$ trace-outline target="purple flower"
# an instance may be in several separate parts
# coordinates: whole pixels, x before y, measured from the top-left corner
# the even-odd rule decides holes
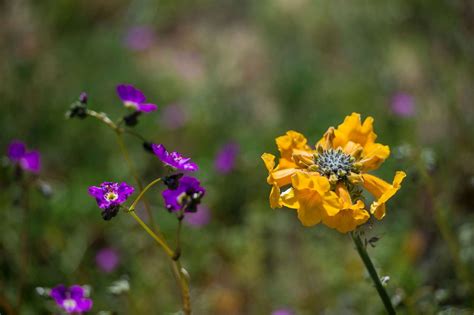
[[[85,297],[85,292],[84,288],[78,285],[74,285],[68,288],[61,284],[51,289],[50,295],[55,301],[59,307],[69,314],[76,313],[88,312],[92,307],[93,303],[91,299]]]
[[[393,112],[394,113],[399,116],[406,117],[410,117],[414,115],[415,113],[415,109],[414,100],[412,96],[406,93],[405,93],[400,92],[395,94],[392,98],[391,103],[391,108]]]
[[[146,98],[144,94],[140,90],[136,89],[133,85],[125,84],[119,84],[116,89],[118,95],[126,107],[134,109],[137,111],[146,113],[154,111],[157,109],[157,105],[149,103],[146,103]]]
[[[126,34],[124,41],[125,46],[131,50],[136,51],[142,51],[150,47],[154,43],[155,39],[155,34],[151,27],[147,26],[136,26],[129,28]]]
[[[157,145],[156,144],[152,144],[153,151],[158,158],[164,163],[178,170],[189,171],[194,171],[198,170],[198,166],[193,162],[192,163],[191,158],[187,158],[183,157],[180,153],[176,152],[168,152],[165,147],[161,144]]]
[[[274,311],[273,310],[272,315],[293,315],[295,314],[292,310],[288,309],[279,309]]]
[[[118,252],[115,249],[111,248],[102,248],[96,255],[95,260],[96,258],[96,263],[101,270],[106,273],[110,273],[116,269],[120,261]]]
[[[183,109],[179,104],[172,104],[165,107],[162,112],[161,117],[161,124],[168,129],[173,130],[177,129],[185,125],[187,121],[186,113]]]
[[[37,173],[40,171],[41,165],[40,153],[34,150],[32,151],[28,151],[25,144],[19,141],[15,140],[10,143],[8,150],[8,156],[11,161],[16,164],[17,163],[23,170],[28,171],[33,173]]]
[[[168,189],[162,192],[162,194],[165,204],[166,208],[171,212],[184,210],[186,212],[197,212],[197,206],[200,202],[205,193],[205,189],[199,185],[201,184],[196,178],[185,176],[179,180],[179,186],[175,189]]]
[[[100,187],[94,186],[89,187],[88,191],[91,196],[95,198],[99,207],[103,209],[102,214],[104,220],[109,220],[117,214],[120,207],[134,191],[133,187],[124,182],[120,183],[122,184],[111,182],[103,182]]]
[[[234,143],[228,143],[221,148],[218,152],[216,157],[214,165],[217,171],[224,174],[228,173],[233,170],[235,166],[236,160],[239,150],[238,144]]]
[[[211,216],[211,214],[209,208],[203,205],[199,205],[196,212],[192,213],[186,213],[184,219],[185,222],[189,225],[198,228],[202,227],[206,225],[210,222]]]

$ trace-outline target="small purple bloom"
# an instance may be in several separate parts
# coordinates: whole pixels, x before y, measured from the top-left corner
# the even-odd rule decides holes
[[[168,189],[162,192],[162,194],[165,204],[166,208],[171,212],[184,210],[186,212],[197,212],[197,206],[200,202],[205,193],[205,189],[199,185],[201,184],[196,178],[185,176],[179,180],[179,186],[175,189]]]
[[[116,89],[118,95],[126,107],[132,108],[137,111],[146,113],[154,111],[157,109],[157,105],[149,103],[146,103],[146,98],[144,94],[140,90],[136,89],[133,85],[125,84],[119,84]]]
[[[124,182],[120,183],[108,182],[104,182],[99,186],[93,186],[89,187],[88,191],[91,196],[95,198],[98,205],[103,210],[102,215],[105,220],[109,220],[117,214],[120,207],[134,191],[133,187]]]
[[[401,93],[397,93],[392,97],[391,104],[391,108],[393,112],[394,113],[399,116],[404,117],[410,117],[414,115],[415,113],[415,106],[413,97],[409,94],[400,92]]]
[[[164,163],[178,170],[189,171],[194,171],[198,170],[198,166],[193,162],[192,163],[191,158],[187,158],[183,157],[180,153],[176,152],[168,152],[165,147],[161,144],[157,145],[156,144],[152,144],[153,151],[158,158]]]
[[[292,310],[288,309],[279,309],[274,311],[273,310],[272,315],[295,315],[295,314]]]
[[[84,288],[78,285],[74,285],[68,288],[61,284],[51,289],[50,295],[55,301],[59,307],[69,314],[77,313],[79,314],[90,311],[92,307],[93,303],[91,299],[86,297]]]
[[[10,160],[14,163],[18,163],[18,164],[23,170],[32,172],[33,173],[37,173],[40,171],[41,165],[40,153],[34,150],[32,151],[27,151],[25,144],[19,141],[15,140],[10,143],[8,150],[8,156]]]
[[[152,28],[148,26],[136,26],[129,28],[126,34],[124,41],[125,46],[131,50],[136,51],[142,51],[150,47],[154,43],[155,39],[155,34]]]
[[[106,273],[110,273],[116,269],[120,261],[118,252],[115,249],[111,248],[104,248],[97,252],[95,259],[96,259],[96,263],[101,270]]]
[[[183,109],[181,105],[177,104],[172,104],[163,108],[161,116],[161,124],[168,129],[173,130],[177,129],[184,126],[188,119],[186,113]]]
[[[234,143],[228,143],[221,148],[218,152],[216,157],[214,165],[217,171],[221,173],[226,174],[230,172],[234,169],[236,161],[237,156],[239,152],[239,148],[238,144]]]
[[[203,205],[199,205],[196,212],[192,213],[193,212],[187,213],[186,213],[184,217],[184,221],[189,225],[193,227],[199,228],[204,226],[208,224],[210,222],[211,218],[211,214],[209,208]]]
[[[82,104],[87,104],[88,98],[88,96],[86,92],[81,92],[79,98],[79,102]]]

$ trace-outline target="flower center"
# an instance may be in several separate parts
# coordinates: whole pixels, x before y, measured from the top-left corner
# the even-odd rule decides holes
[[[338,180],[344,179],[352,171],[356,171],[354,165],[355,159],[350,155],[345,153],[340,149],[329,149],[320,153],[316,156],[315,163],[318,167],[318,171],[320,174],[329,178],[334,178]]]
[[[63,302],[63,308],[67,311],[69,312],[74,311],[77,305],[76,301],[72,299],[68,298],[70,299],[65,299]]]
[[[107,199],[109,201],[114,201],[118,199],[118,194],[114,192],[109,192],[105,194],[105,199]]]

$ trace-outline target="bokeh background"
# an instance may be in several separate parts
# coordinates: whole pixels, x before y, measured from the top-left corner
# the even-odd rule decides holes
[[[67,0],[51,1],[6,0],[0,2],[0,146],[4,153],[11,139],[19,139],[41,152],[43,163],[39,177],[42,189],[30,189],[26,198],[5,157],[2,163],[0,182],[0,314],[57,314],[54,304],[38,293],[59,283],[90,285],[94,314],[104,310],[121,314],[172,314],[180,309],[180,295],[165,255],[128,215],[122,213],[109,222],[103,221],[95,202],[87,194],[87,187],[108,180],[134,182],[117,147],[113,132],[94,119],[66,120],[64,114],[83,90],[89,94],[89,107],[118,119],[126,113],[115,93],[117,83],[130,83],[144,91],[150,101],[159,104],[158,111],[142,118],[134,129],[153,141],[192,157],[202,167],[196,175],[208,189],[203,204],[210,211],[210,220],[186,225],[183,237],[183,264],[191,276],[194,314],[267,314],[284,307],[298,314],[383,314],[382,305],[348,236],[322,226],[303,228],[292,209],[271,210],[268,204],[267,174],[259,156],[264,152],[277,153],[273,139],[291,129],[301,131],[314,144],[328,127],[339,123],[353,111],[373,117],[380,142],[390,145],[393,153],[378,174],[390,182],[395,170],[403,169],[409,174],[397,197],[392,200],[385,220],[368,224],[368,236],[381,238],[369,250],[381,275],[390,277],[387,288],[400,314],[473,314],[474,219],[474,104],[474,3],[468,0],[328,1],[293,0],[225,1],[208,0],[126,1]],[[158,160],[143,150],[141,143],[128,136],[127,145],[143,179],[148,182],[164,172]],[[158,189],[149,194],[156,222],[172,243],[177,220],[164,209]],[[236,160],[228,167],[221,168],[215,159],[228,147]],[[131,287],[129,291],[117,292],[118,281]]]

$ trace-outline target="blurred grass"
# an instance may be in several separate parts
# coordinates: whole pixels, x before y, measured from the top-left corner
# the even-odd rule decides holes
[[[49,201],[32,191],[30,209],[25,213],[11,202],[18,190],[6,169],[2,169],[0,199],[3,218],[0,237],[0,293],[9,301],[16,301],[18,278],[25,272],[25,294],[19,314],[43,314],[51,307],[33,289],[39,286],[51,287],[59,283],[84,283],[93,286],[94,310],[114,310],[122,314],[165,314],[178,311],[180,298],[164,256],[127,216],[120,215],[111,222],[103,222],[93,201],[87,195],[87,187],[105,180],[131,180],[111,131],[92,119],[65,121],[64,113],[82,90],[89,92],[89,107],[119,118],[124,112],[115,94],[116,83],[132,83],[160,106],[158,112],[142,118],[137,130],[151,139],[193,157],[201,167],[198,176],[209,190],[204,202],[212,209],[212,223],[200,229],[187,228],[184,237],[183,262],[190,273],[195,314],[267,314],[279,307],[290,307],[298,314],[373,314],[382,312],[381,305],[348,238],[324,227],[302,228],[292,210],[270,210],[267,200],[266,172],[259,158],[262,152],[275,152],[274,138],[289,129],[299,130],[314,144],[329,126],[339,124],[344,116],[354,111],[375,117],[375,127],[381,143],[389,144],[396,156],[397,147],[408,144],[414,154],[389,159],[379,174],[388,181],[396,169],[406,169],[409,177],[396,199],[390,202],[387,218],[374,224],[370,234],[382,236],[375,249],[369,249],[381,274],[390,276],[388,290],[399,301],[401,314],[468,313],[473,307],[465,279],[457,278],[454,262],[434,220],[434,205],[442,204],[446,223],[456,237],[468,235],[473,227],[474,157],[473,102],[474,8],[470,1],[424,1],[360,2],[292,0],[237,1],[109,1],[33,1],[0,2],[0,101],[1,147],[5,149],[11,139],[21,139],[41,151],[44,163],[41,178],[51,183],[55,193]],[[213,158],[221,145],[235,140],[241,147],[237,168],[229,175],[221,175],[213,169]],[[128,145],[143,177],[150,180],[162,173],[158,161],[143,151],[140,144],[128,137]],[[128,30],[137,24],[150,27],[156,35],[153,45],[142,51],[132,51],[123,42]],[[100,273],[94,262],[95,254],[102,246],[114,246],[121,254],[120,268],[111,274]],[[414,117],[398,117],[390,110],[390,98],[400,90],[414,96],[416,108]],[[174,236],[175,221],[163,208],[157,191],[149,197],[155,206],[155,218],[166,235]],[[176,103],[186,111],[186,125],[171,131],[162,120],[164,108]],[[111,297],[106,288],[123,275],[130,277],[131,289],[129,296]],[[29,233],[28,270],[21,272],[20,233],[24,227]],[[468,266],[473,266],[472,242],[461,239],[461,257]],[[425,168],[421,152],[433,152],[434,162],[426,179],[421,176],[420,168]],[[426,188],[433,184],[432,195]]]

